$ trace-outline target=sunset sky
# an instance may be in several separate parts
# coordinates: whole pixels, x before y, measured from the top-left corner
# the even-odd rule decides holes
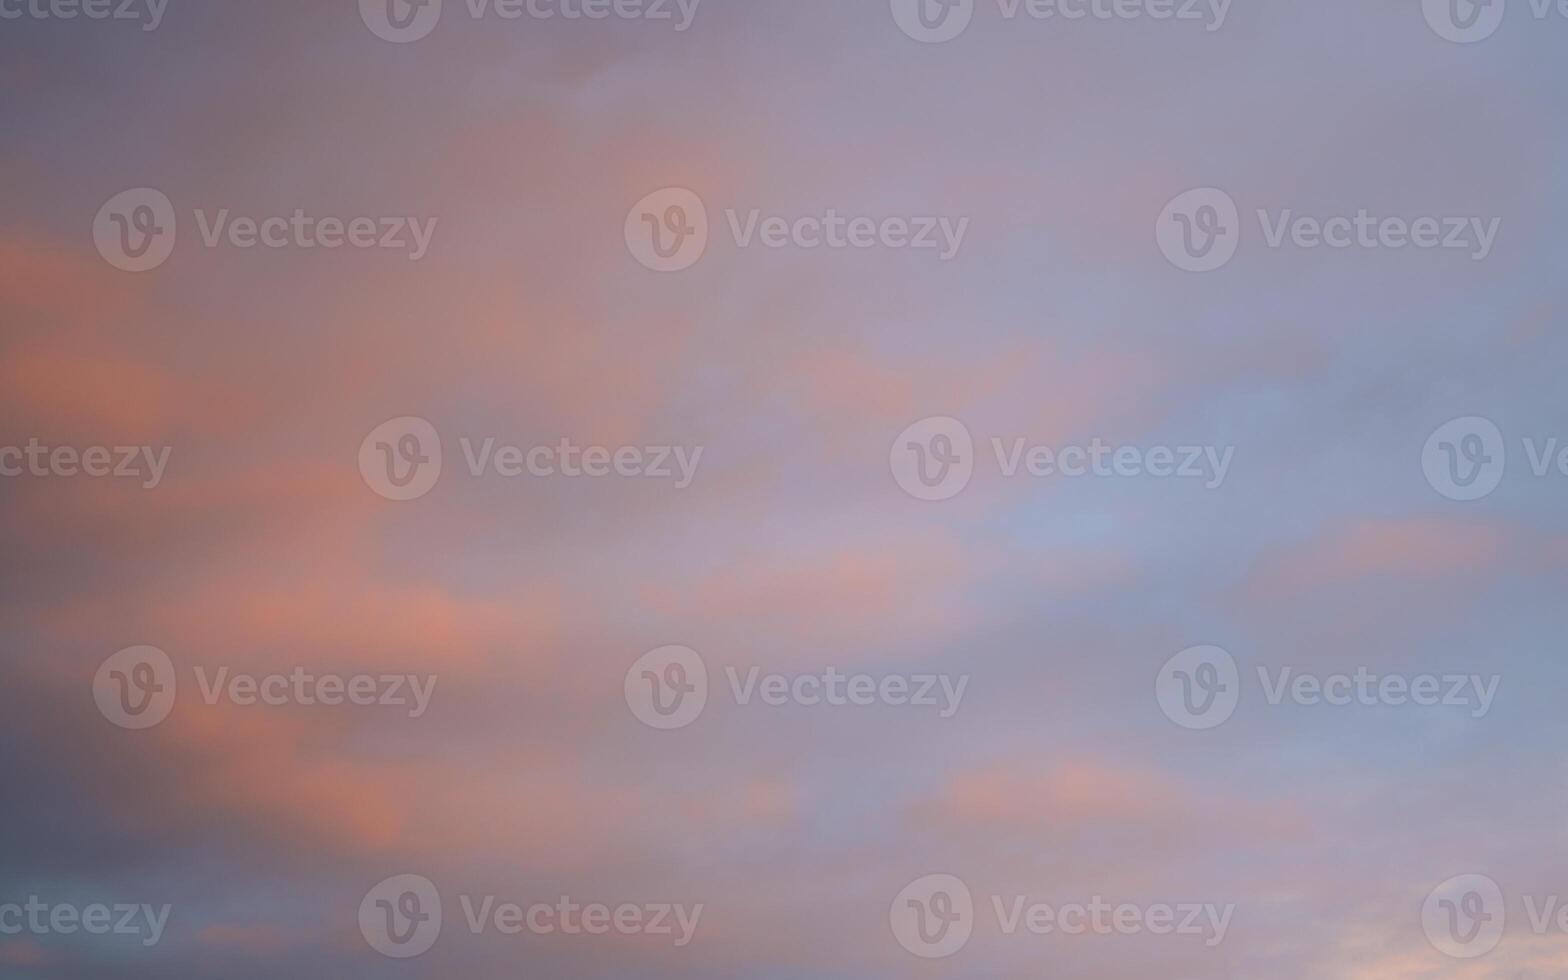
[[[877,0],[670,0],[673,19],[506,16],[448,0],[428,37],[390,43],[355,0],[169,0],[158,21],[53,17],[47,0],[1,0],[0,127],[0,448],[142,449],[140,478],[18,466],[0,496],[0,977],[779,980],[1239,978],[1409,980],[1568,977],[1568,931],[1530,915],[1568,890],[1568,603],[1568,386],[1567,18],[1513,0],[1494,35],[1469,44],[1439,37],[1418,0],[1234,0],[1222,20],[1032,17],[980,0],[960,37],[922,44]],[[1097,901],[1233,908],[1225,935],[1006,933],[993,907]],[[473,932],[465,909],[494,902],[703,907],[688,944],[666,935]],[[1227,465],[1208,477],[1006,475],[992,447],[1086,447],[1204,448]],[[1496,678],[1481,705],[1270,703],[1264,675]],[[1268,244],[1270,221],[1361,213],[1496,231],[1487,249]],[[731,689],[754,675],[965,678],[954,705],[767,703]],[[432,679],[426,708],[202,696],[216,674]],[[973,892],[973,938],[944,959],[912,954],[889,923],[905,887],[930,874],[955,875]],[[1187,272],[1161,253],[1162,209],[1199,188],[1223,189],[1240,211],[1236,256],[1214,272]],[[1475,959],[1447,956],[1422,922],[1433,889],[1462,874],[1495,880],[1507,905],[1502,941]],[[1235,715],[1209,728],[1185,728],[1165,711],[1161,668],[1200,645],[1226,650],[1240,669]],[[408,874],[437,886],[445,922],[422,956],[381,956],[360,919],[377,884]],[[1443,425],[1476,416],[1496,424],[1508,456],[1495,492],[1456,500],[1426,471]],[[908,432],[935,417],[957,419],[973,438],[973,479],[949,499],[917,499],[899,474]],[[696,652],[709,674],[701,717],[665,731],[638,718],[639,657],[672,646]],[[100,699],[112,654],[141,646],[165,652],[179,686],[166,720],[124,728]],[[472,471],[485,440],[494,448],[635,450],[639,467],[666,454],[671,477]],[[7,926],[5,904],[169,906],[160,939]],[[167,260],[140,273],[115,266],[113,236],[116,195],[143,188],[166,196],[178,225]],[[393,500],[372,473],[385,426],[412,417],[440,436],[440,479],[415,499]],[[644,216],[665,232],[670,187],[705,204],[705,252],[687,268],[663,273],[632,235]],[[876,224],[868,247],[768,246],[762,222],[824,215]],[[888,219],[933,220],[934,249],[887,242]],[[372,218],[379,247],[322,247],[316,236]],[[244,247],[244,223],[275,217],[282,245]]]

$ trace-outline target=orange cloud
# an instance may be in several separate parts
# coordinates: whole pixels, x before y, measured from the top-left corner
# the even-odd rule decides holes
[[[971,614],[964,594],[977,569],[960,540],[942,532],[905,532],[794,549],[787,555],[752,553],[687,582],[654,582],[642,588],[643,599],[655,610],[679,621],[723,624],[791,643],[802,657],[872,656],[903,638],[928,638],[949,633],[968,621]]]
[[[0,940],[0,963],[18,967],[34,967],[44,965],[47,959],[47,953],[39,943],[28,939]]]
[[[223,949],[255,955],[271,954],[288,947],[290,942],[287,936],[276,927],[247,925],[214,925],[203,929],[196,937],[198,942]]]
[[[1300,832],[1304,824],[1289,808],[1235,799],[1226,794],[1199,792],[1159,772],[1145,768],[1079,759],[1047,767],[1006,763],[960,772],[949,778],[935,798],[916,806],[915,817],[955,832],[1071,836],[1098,830],[1110,830],[1141,837],[1182,839],[1220,829],[1245,835],[1290,836]]]
[[[1391,520],[1363,520],[1330,529],[1305,542],[1286,547],[1265,558],[1252,573],[1253,586],[1272,592],[1346,582],[1380,576],[1424,580],[1489,571],[1505,555],[1511,538],[1502,527],[1475,522],[1430,518],[1411,518]]]

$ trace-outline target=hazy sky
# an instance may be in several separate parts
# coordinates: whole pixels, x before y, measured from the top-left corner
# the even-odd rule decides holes
[[[269,0],[0,0],[0,977],[893,979],[898,978],[1505,978],[1568,976],[1564,632],[1568,627],[1568,397],[1564,397],[1568,15],[1524,1],[960,0],[532,0]],[[561,900],[607,909],[602,935],[574,929]]]

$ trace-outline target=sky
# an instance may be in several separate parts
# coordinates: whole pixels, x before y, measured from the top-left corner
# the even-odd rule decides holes
[[[1568,627],[1568,396],[1564,396],[1568,12],[1529,1],[1163,0],[436,0],[0,0],[0,976],[19,979],[232,977],[889,980],[907,978],[1492,980],[1568,976],[1564,634]]]

